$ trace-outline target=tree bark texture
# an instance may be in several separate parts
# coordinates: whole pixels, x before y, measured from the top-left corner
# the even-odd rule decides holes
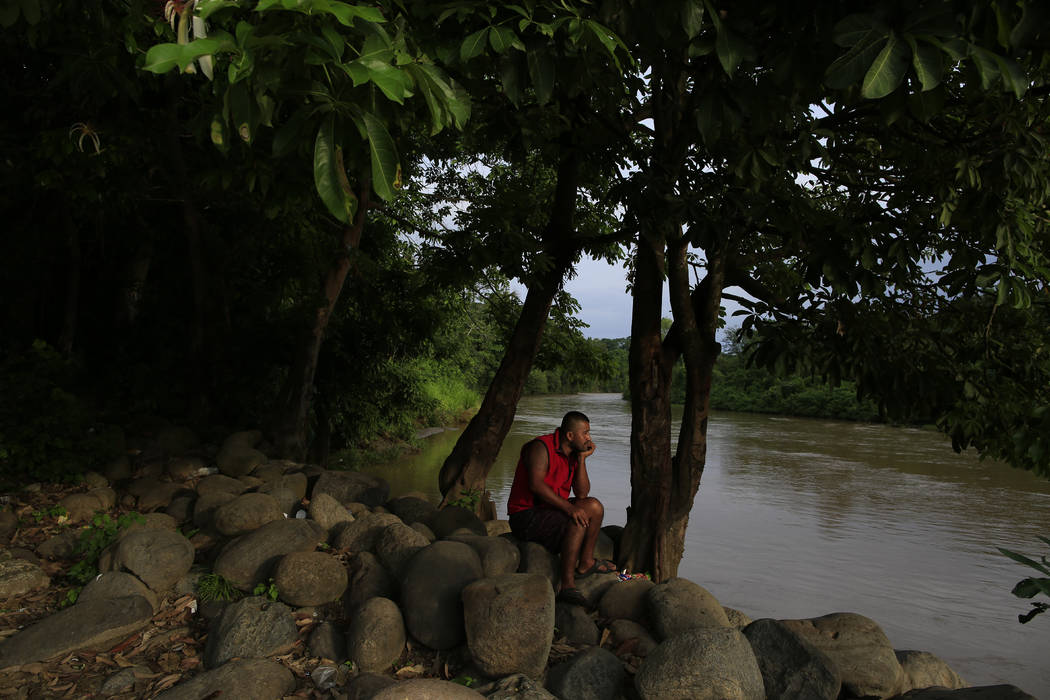
[[[324,336],[351,267],[351,254],[359,248],[368,209],[371,184],[366,181],[358,193],[358,208],[352,223],[344,229],[341,241],[341,250],[326,273],[322,286],[322,302],[314,311],[311,323],[299,347],[280,395],[273,432],[279,452],[286,458],[302,460],[308,448],[308,422],[316,372]]]
[[[574,223],[578,186],[578,167],[576,158],[564,157],[559,164],[556,187],[549,220],[543,236],[545,250],[553,254],[553,264],[530,285],[518,320],[501,362],[478,411],[469,423],[443,465],[439,475],[439,488],[443,495],[442,507],[458,499],[468,491],[483,492],[485,481],[511,426],[522,391],[540,344],[551,306],[578,253],[578,248],[574,240]]]

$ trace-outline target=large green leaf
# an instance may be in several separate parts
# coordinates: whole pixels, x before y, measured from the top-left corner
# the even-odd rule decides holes
[[[334,117],[329,117],[323,123],[317,133],[314,151],[314,178],[316,190],[329,212],[336,218],[345,223],[350,222],[356,210],[357,199],[350,187],[341,162],[341,152],[336,142]]]
[[[452,125],[462,127],[464,122],[457,118],[457,113],[454,108],[461,98],[457,95],[440,69],[430,64],[415,63],[406,66],[406,70],[413,79],[416,86],[426,101],[431,118],[431,134],[439,133],[445,126]]]
[[[404,98],[411,96],[412,79],[407,72],[390,64],[375,60],[366,59],[359,62],[368,70],[369,79],[392,101],[403,104]]]
[[[392,200],[395,194],[395,188],[400,187],[400,167],[394,142],[382,121],[370,113],[364,111],[363,118],[369,143],[371,158],[372,186],[376,193],[383,199],[388,201]]]
[[[497,53],[503,53],[512,47],[520,50],[524,50],[524,45],[512,29],[501,26],[493,26],[488,34],[489,42],[493,49]]]
[[[887,40],[886,44],[869,68],[862,84],[861,92],[864,97],[870,99],[877,99],[887,96],[899,86],[906,73],[910,51],[907,44],[891,33]]]
[[[1016,62],[1010,59],[996,55],[995,59],[1000,71],[1004,86],[1014,92],[1015,96],[1019,99],[1023,97],[1029,86],[1028,80]]]
[[[733,76],[737,67],[749,51],[749,47],[745,40],[728,27],[723,25],[717,32],[716,43],[716,53],[723,68],[729,76]]]
[[[825,84],[829,87],[835,89],[846,89],[861,81],[885,42],[885,37],[882,33],[872,30],[829,66],[825,74]]]
[[[833,41],[839,46],[846,48],[852,48],[862,41],[868,39],[871,34],[883,36],[889,31],[884,23],[869,15],[859,14],[853,14],[842,19],[834,27],[832,37]]]
[[[462,61],[467,61],[481,54],[484,50],[486,44],[489,28],[487,27],[466,37],[460,47],[460,57]]]
[[[699,0],[686,0],[682,3],[681,12],[681,23],[683,29],[690,40],[696,37],[701,31],[703,26],[704,8],[703,3]]]
[[[331,0],[322,8],[315,8],[329,13],[336,17],[337,21],[346,26],[353,26],[357,18],[372,23],[382,23],[386,21],[381,11],[374,7],[352,5],[335,0]]]
[[[924,92],[931,90],[941,83],[944,68],[943,61],[943,55],[938,48],[926,43],[919,44],[911,37],[907,37],[912,49],[912,63]]]

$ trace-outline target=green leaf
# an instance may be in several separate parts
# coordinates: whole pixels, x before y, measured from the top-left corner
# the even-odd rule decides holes
[[[1013,91],[1016,97],[1021,100],[1029,86],[1028,80],[1016,62],[1011,59],[996,55],[995,58],[997,64],[1005,87]]]
[[[368,82],[370,78],[370,73],[366,67],[358,61],[354,61],[346,64],[340,64],[340,66],[352,80],[353,86],[356,87]]]
[[[846,48],[855,46],[862,41],[869,39],[869,35],[884,36],[888,30],[885,24],[871,16],[862,14],[853,14],[842,19],[833,27],[832,39],[836,45]]]
[[[537,97],[537,101],[542,105],[548,103],[553,94],[555,75],[555,63],[549,50],[544,45],[527,51],[527,61],[529,76]]]
[[[863,81],[861,91],[862,96],[869,99],[877,99],[887,96],[897,88],[903,79],[907,68],[909,54],[908,45],[891,33],[886,44],[868,70]]]
[[[152,46],[147,52],[143,69],[154,73],[161,74],[165,73],[178,66],[182,51],[182,46],[174,43],[165,43]]]
[[[370,60],[363,60],[359,62],[367,69],[370,80],[392,101],[403,104],[404,98],[412,95],[412,79],[404,70],[380,61]]]
[[[716,44],[716,51],[720,62],[727,75],[732,77],[740,63],[748,52],[749,48],[747,43],[737,34],[727,27],[723,26],[717,33]]]
[[[449,104],[455,101],[456,97],[441,71],[433,65],[427,64],[411,64],[406,67],[407,72],[413,79],[415,85],[422,94],[427,105],[431,120],[431,135],[439,132],[453,120]]]
[[[196,15],[202,19],[207,20],[211,15],[220,10],[231,7],[238,7],[237,3],[231,0],[201,0],[196,6]]]
[[[334,131],[334,117],[329,117],[319,128],[315,142],[314,155],[314,174],[315,188],[330,213],[345,224],[350,222],[356,210],[357,199],[351,190],[341,163],[341,152],[335,142]]]
[[[825,73],[825,84],[829,87],[835,89],[846,89],[861,81],[885,42],[885,36],[872,30],[868,35],[859,41],[846,53],[838,58],[830,65]]]
[[[1011,592],[1014,596],[1021,598],[1031,598],[1040,593],[1044,595],[1050,596],[1050,579],[1046,578],[1027,578],[1017,583]]]
[[[942,53],[934,46],[924,43],[919,45],[912,37],[907,37],[912,49],[912,63],[920,82],[923,92],[931,90],[941,83],[944,69]]]
[[[501,54],[513,47],[523,50],[524,46],[516,34],[511,29],[500,26],[493,26],[488,36],[489,42],[495,52]]]
[[[982,89],[989,90],[1001,75],[996,60],[996,56],[984,49],[977,47],[973,47],[971,55],[978,72],[981,81]]]
[[[230,86],[227,91],[227,95],[229,102],[231,118],[233,122],[235,131],[244,142],[251,143],[254,137],[255,118],[251,96],[245,83],[238,83]]]
[[[690,41],[699,35],[703,27],[704,8],[703,3],[698,0],[687,0],[682,3],[681,14],[681,25]]]
[[[604,47],[618,68],[620,65],[617,55],[617,48],[623,49],[624,53],[629,55],[629,50],[620,38],[607,27],[599,23],[592,20],[584,20],[583,24],[584,28],[592,33]]]
[[[517,60],[511,60],[505,59],[500,65],[501,82],[504,94],[513,106],[519,106],[521,95],[521,79],[520,62]]]
[[[489,28],[487,27],[468,36],[462,43],[460,47],[460,59],[465,62],[481,54],[484,50]]]
[[[400,167],[394,142],[384,124],[376,117],[370,113],[364,111],[363,118],[367,133],[371,157],[372,187],[383,200],[390,201],[394,196],[394,189],[400,187]]]
[[[378,24],[386,21],[381,11],[373,7],[352,5],[335,0],[319,6],[315,4],[315,9],[332,15],[344,26],[353,26],[357,19],[361,19],[367,22]]]

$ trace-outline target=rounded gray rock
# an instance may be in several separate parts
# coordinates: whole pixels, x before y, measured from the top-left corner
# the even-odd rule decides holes
[[[438,541],[417,552],[406,566],[401,587],[401,603],[406,625],[411,635],[430,648],[438,650],[449,649],[462,643],[465,638],[462,592],[465,587],[482,576],[481,562],[475,551],[467,545],[458,542]],[[553,629],[553,606],[551,612],[551,626]]]
[[[257,466],[268,461],[267,456],[259,450],[242,445],[231,445],[222,447],[216,457],[216,464],[222,474],[235,478],[247,475]]]
[[[558,634],[566,638],[570,644],[576,646],[583,645],[592,646],[598,644],[600,637],[599,629],[591,617],[581,606],[558,603],[555,607],[555,627]]]
[[[386,672],[400,657],[406,645],[406,633],[403,617],[399,608],[393,601],[382,597],[376,597],[365,601],[357,610],[349,626],[346,636],[347,657],[356,663],[361,670],[368,672]]]
[[[654,586],[653,582],[647,579],[635,579],[623,582],[618,582],[608,587],[602,596],[599,605],[599,612],[601,617],[609,619],[630,619],[644,624],[646,622],[647,594]]]
[[[292,552],[280,559],[275,568],[273,577],[281,600],[295,607],[316,606],[338,600],[347,588],[348,578],[346,569],[340,561],[332,555],[322,552]]]
[[[358,472],[326,470],[320,476],[314,485],[311,495],[311,499],[322,493],[328,494],[344,505],[357,502],[373,507],[380,505],[388,500],[390,487],[386,481],[380,478]]]
[[[397,522],[387,526],[380,531],[375,542],[375,554],[382,565],[395,577],[399,577],[406,563],[417,552],[430,544],[426,537],[417,531],[401,522]]]
[[[202,528],[211,526],[215,513],[219,507],[232,501],[237,498],[237,494],[225,491],[212,491],[200,495],[195,502],[192,517],[193,523],[197,528]]]
[[[267,523],[258,529],[232,541],[222,549],[215,561],[213,571],[225,578],[235,587],[243,591],[251,591],[255,585],[266,581],[279,559],[286,554],[294,552],[311,552],[325,537],[320,527],[310,520],[284,519]]]
[[[635,686],[642,700],[766,700],[761,672],[750,645],[742,633],[730,627],[702,627],[693,629],[667,639],[647,656],[635,677]]]
[[[611,652],[600,647],[592,647],[574,655],[551,669],[548,677],[547,688],[561,700],[604,700],[617,697],[621,694],[626,673],[622,662]]]
[[[46,587],[50,585],[50,577],[37,565],[22,559],[11,559],[4,561],[0,561],[0,600],[16,597]]]
[[[721,605],[713,595],[698,584],[683,578],[673,578],[649,588],[646,594],[646,605],[650,627],[658,640],[662,640],[681,632],[697,627],[710,626],[730,626],[728,619]]]
[[[399,517],[405,524],[410,525],[416,522],[425,521],[433,516],[437,510],[436,506],[427,500],[422,498],[411,496],[404,496],[399,498],[393,499],[386,504],[388,510]]]
[[[171,689],[157,696],[157,700],[198,700],[209,697],[250,698],[281,698],[292,693],[296,687],[295,678],[291,671],[279,664],[265,659],[245,658],[231,661],[216,669],[202,673],[180,683]]]
[[[896,650],[895,654],[904,672],[905,677],[903,690],[920,689],[936,686],[951,689],[965,688],[968,684],[943,660],[929,652],[910,650]]]
[[[216,530],[227,536],[233,537],[248,533],[271,521],[283,519],[285,516],[277,500],[271,495],[260,493],[244,493],[217,508],[214,513],[212,523]]]
[[[635,621],[626,619],[619,619],[611,622],[608,628],[612,642],[617,648],[626,647],[630,649],[630,653],[636,656],[645,658],[658,645],[647,629]]]
[[[757,660],[768,696],[790,700],[834,700],[839,697],[841,689],[841,679],[832,661],[824,654],[780,621],[769,619],[759,619],[744,628],[743,633],[750,644]]]
[[[332,661],[336,664],[340,664],[347,660],[346,635],[337,625],[326,621],[317,625],[310,634],[308,645],[310,655]]]
[[[486,675],[497,677],[519,672],[535,679],[541,678],[545,671],[553,637],[555,621],[554,591],[543,576],[536,574],[521,574],[513,573],[478,580],[465,587],[462,592],[466,637],[473,660]]]
[[[194,561],[195,549],[184,536],[171,530],[161,529],[143,529],[130,532],[118,541],[112,548],[109,570],[117,571],[125,570],[133,574],[141,580],[152,590],[158,593],[162,593],[172,588],[190,569]]]
[[[308,506],[308,516],[315,521],[328,533],[329,537],[334,534],[335,528],[346,523],[352,522],[354,518],[347,509],[329,494],[322,493],[314,495]]]
[[[247,491],[247,485],[235,478],[221,474],[212,474],[202,479],[197,483],[196,490],[199,496],[216,493],[227,493],[235,495],[239,495]]]
[[[369,599],[376,597],[384,597],[394,600],[398,600],[398,587],[395,580],[379,562],[375,555],[369,552],[359,552],[350,558],[347,565],[349,576],[347,591],[343,601],[344,611],[348,616],[353,614],[357,607]]]
[[[216,668],[236,657],[266,657],[281,653],[292,646],[298,638],[298,630],[290,608],[280,603],[261,597],[248,597],[228,605],[210,627],[204,654],[205,665],[209,668]]]
[[[468,529],[471,533],[487,537],[487,532],[483,523],[473,511],[459,506],[447,506],[432,515],[426,523],[438,538],[444,538],[461,529]]]
[[[126,572],[114,571],[109,571],[100,574],[87,583],[81,591],[76,601],[77,605],[89,604],[95,601],[138,595],[144,598],[149,602],[154,613],[159,609],[159,600],[157,596],[149,587],[136,577]]]
[[[374,552],[377,539],[385,528],[394,524],[403,524],[396,515],[384,513],[367,513],[346,524],[335,537],[333,545],[338,549],[345,549],[356,552],[367,551]]]
[[[455,535],[447,538],[454,541],[459,541],[469,545],[477,552],[482,562],[484,576],[491,577],[507,573],[516,573],[520,564],[520,551],[514,544],[505,538],[474,535]]]
[[[373,696],[372,700],[477,700],[484,697],[479,693],[462,685],[448,681],[433,679],[418,679],[398,683],[389,686]]]
[[[833,613],[821,617],[799,620],[783,620],[784,624],[829,657],[840,674],[843,690],[857,697],[872,696],[886,698],[898,693],[904,682],[904,672],[888,639],[878,624],[869,618],[855,613]]]

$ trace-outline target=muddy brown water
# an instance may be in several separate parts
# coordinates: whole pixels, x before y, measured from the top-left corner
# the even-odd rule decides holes
[[[1048,553],[1036,536],[1050,536],[1050,481],[965,453],[956,455],[944,437],[932,431],[857,423],[717,412],[710,421],[708,461],[691,517],[680,574],[706,587],[725,605],[742,610],[752,617],[803,618],[839,611],[859,612],[879,622],[896,649],[918,649],[936,653],[973,685],[1011,683],[1036,696],[1050,698],[1050,612],[1022,626],[1016,619],[1030,604],[1009,594],[1015,582],[1036,573],[1000,555],[997,546],[1036,556]],[[607,524],[624,524],[630,497],[629,474],[630,407],[616,393],[525,397],[488,483],[503,518],[519,449],[530,437],[552,430],[566,410],[581,410],[589,416],[597,452],[588,461],[593,493],[605,503]],[[454,430],[429,437],[422,452],[372,470],[390,480],[394,493],[419,490],[437,497],[437,471],[458,437]]]

